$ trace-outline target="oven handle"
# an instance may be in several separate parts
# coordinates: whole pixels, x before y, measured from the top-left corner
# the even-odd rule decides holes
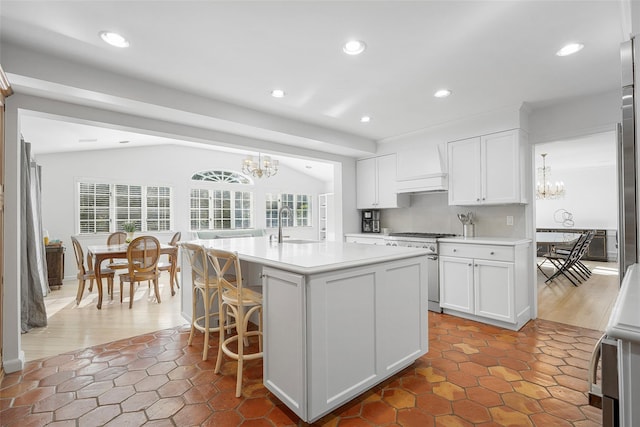
[[[607,334],[603,334],[597,342],[591,356],[588,373],[589,389],[588,395],[589,405],[602,409],[602,386],[597,384],[597,368],[601,355],[601,345]]]
[[[427,258],[430,260],[438,260],[438,256],[436,255],[432,255],[434,256],[428,256]]]

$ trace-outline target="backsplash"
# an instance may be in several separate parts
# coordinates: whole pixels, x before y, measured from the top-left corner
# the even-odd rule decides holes
[[[430,193],[411,196],[410,206],[406,208],[386,209],[381,211],[381,227],[390,228],[392,232],[405,232],[410,231],[451,233],[462,235],[463,227],[457,215],[463,213],[473,212],[475,227],[475,235],[481,237],[522,237],[526,236],[525,219],[525,205],[475,206],[448,206],[448,193],[442,193]],[[513,216],[513,225],[507,225],[507,216]]]

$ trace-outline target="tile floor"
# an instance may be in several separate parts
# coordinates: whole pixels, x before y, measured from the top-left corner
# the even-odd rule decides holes
[[[312,424],[329,427],[386,426],[601,426],[601,411],[587,405],[587,367],[591,352],[600,332],[542,320],[531,321],[518,333],[446,315],[430,313],[430,351],[409,367],[358,398]],[[201,361],[202,334],[192,347],[187,346],[188,327],[178,327],[26,363],[24,371],[7,375],[0,386],[0,425],[5,426],[184,426],[191,425],[260,427],[265,426],[305,426],[302,422],[263,387],[261,380],[262,361],[249,362],[246,367],[243,397],[235,398],[235,363],[230,361],[223,365],[223,375],[213,374],[217,344],[212,337],[209,361]]]

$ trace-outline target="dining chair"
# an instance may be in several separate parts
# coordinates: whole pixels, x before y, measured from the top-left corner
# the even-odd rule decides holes
[[[76,261],[78,271],[77,275],[78,283],[78,288],[76,300],[76,305],[79,305],[83,295],[86,281],[90,280],[90,289],[95,277],[95,272],[90,261],[85,268],[84,252],[80,242],[75,237],[71,236],[71,240],[73,245]],[[100,270],[102,277],[106,277],[108,282],[108,292],[113,300],[113,284],[115,271],[107,268],[104,268]]]
[[[127,281],[130,285],[130,295],[129,308],[132,308],[134,296],[134,283],[142,281],[152,281],[154,285],[154,289],[157,302],[161,303],[159,291],[159,273],[157,269],[157,265],[160,254],[160,244],[157,238],[147,235],[136,238],[128,244],[127,250],[128,272],[119,275],[120,279],[120,301],[122,304],[123,298],[123,283]]]
[[[243,285],[240,262],[237,253],[215,249],[206,249],[207,256],[213,266],[216,273],[219,290],[219,307],[218,311],[221,325],[225,324],[227,311],[235,317],[237,335],[225,337],[225,326],[219,329],[220,339],[216,364],[214,372],[219,374],[222,364],[223,353],[230,358],[237,361],[236,398],[241,396],[243,369],[244,361],[258,359],[263,357],[262,341],[263,337],[262,324],[262,295],[253,288]],[[245,352],[245,347],[248,343],[248,337],[258,336],[258,348],[249,353]],[[254,313],[258,313],[258,330],[248,330],[249,319]],[[227,273],[231,270],[235,271],[235,281],[228,280]],[[233,350],[232,342],[237,344],[237,351]]]
[[[574,269],[576,262],[578,262],[581,256],[581,250],[589,238],[590,232],[584,232],[574,243],[570,250],[563,252],[558,252],[558,250],[544,254],[543,257],[547,260],[552,263],[556,270],[551,276],[549,276],[541,270],[546,277],[545,283],[548,283],[561,275],[568,279],[574,286],[578,286],[579,283],[586,279],[583,275]]]
[[[179,275],[176,273],[180,272],[180,268],[177,264],[178,259],[173,259],[172,255],[168,255],[168,261],[163,261],[158,263],[158,269],[160,272],[165,271],[171,272],[171,268],[175,265],[174,274],[170,277],[172,288],[174,284],[178,289],[180,288],[177,277]],[[171,239],[168,244],[172,246],[177,247],[179,241],[181,237],[181,232],[176,232]]]
[[[109,235],[107,239],[107,245],[120,245],[125,243],[127,236],[125,232],[121,231],[117,231]],[[110,259],[106,267],[113,270],[124,269],[128,269],[128,264],[127,260],[121,259]]]

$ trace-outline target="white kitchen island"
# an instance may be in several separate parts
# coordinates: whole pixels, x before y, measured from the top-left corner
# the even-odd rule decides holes
[[[243,263],[243,278],[248,275],[248,281],[260,279],[263,287],[264,309],[264,385],[304,421],[312,422],[411,364],[428,351],[427,282],[427,262],[425,249],[366,245],[336,242],[270,243],[267,237],[254,238],[199,240],[193,243],[237,252]],[[183,267],[183,311],[190,279]]]

